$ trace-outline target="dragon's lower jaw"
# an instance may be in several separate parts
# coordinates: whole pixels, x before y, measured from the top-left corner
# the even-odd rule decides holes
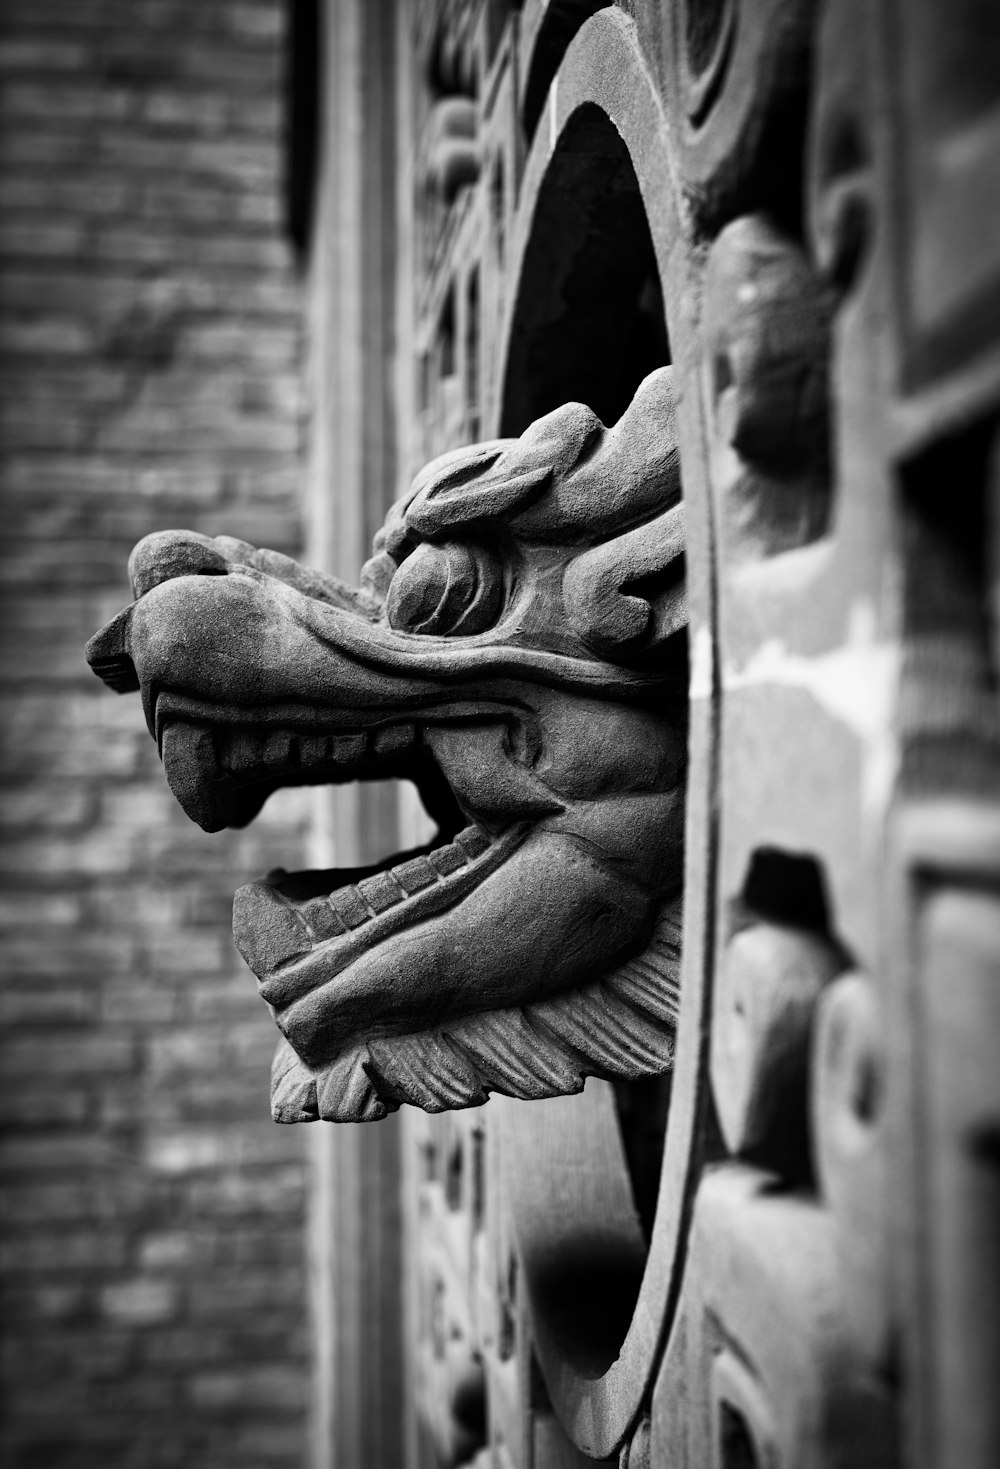
[[[307,1067],[322,1067],[370,1039],[438,1027],[464,1016],[529,1004],[587,982],[647,944],[660,899],[610,868],[588,844],[541,824],[513,826],[495,838],[472,826],[445,845],[320,896],[294,895],[316,889],[309,873],[249,884],[236,893],[233,932],[240,952],[261,981],[261,994],[273,1006],[279,1027]]]
[[[280,1012],[347,968],[354,960],[394,934],[429,919],[458,902],[493,871],[522,842],[529,828],[520,826],[493,838],[474,824],[459,832],[453,841],[352,872],[341,870],[282,872],[239,888],[234,901],[234,937],[241,956],[259,979],[262,998]]]

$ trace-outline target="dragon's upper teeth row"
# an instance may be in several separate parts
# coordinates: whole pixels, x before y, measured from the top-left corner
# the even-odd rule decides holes
[[[222,769],[236,775],[258,770],[301,768],[323,765],[349,768],[369,758],[381,758],[407,750],[418,742],[418,730],[413,723],[405,723],[382,727],[373,731],[342,735],[293,735],[278,731],[264,735],[236,729],[219,743],[219,762]]]

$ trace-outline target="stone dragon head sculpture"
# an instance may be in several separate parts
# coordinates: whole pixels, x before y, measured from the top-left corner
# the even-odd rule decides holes
[[[621,421],[609,430],[583,405],[570,403],[532,424],[521,437],[464,447],[429,464],[388,516],[357,589],[236,539],[169,530],[146,537],[129,559],[135,601],[90,641],[87,659],[116,691],[138,690],[169,784],[186,813],[208,831],[247,824],[277,787],[394,777],[412,779],[441,830],[439,843],[361,870],[278,872],[238,890],[234,935],[283,1036],[272,1075],[273,1112],[278,1121],[374,1119],[408,1101],[432,1110],[477,1104],[492,1090],[529,1098],[578,1091],[586,1074],[625,1079],[667,1068],[676,1013],[686,734],[685,606],[681,488],[669,368],[647,377]]]

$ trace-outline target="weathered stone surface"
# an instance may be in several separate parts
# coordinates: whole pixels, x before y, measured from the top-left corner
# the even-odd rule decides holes
[[[136,601],[90,641],[93,669],[118,692],[138,688],[172,789],[187,813],[209,831],[247,823],[278,787],[394,776],[413,780],[441,829],[438,844],[365,870],[282,873],[239,890],[234,911],[234,934],[288,1043],[273,1069],[276,1120],[368,1120],[409,1101],[434,1111],[481,1102],[491,1089],[534,1098],[579,1090],[587,1073],[616,1079],[656,1073],[669,1066],[676,995],[683,818],[686,654],[680,482],[669,368],[646,379],[613,431],[582,405],[560,407],[521,435],[449,454],[426,468],[386,520],[358,590],[230,538],[161,531],[137,545],[129,564]],[[663,994],[650,996],[639,959],[661,973]]]
[[[412,772],[443,828],[434,845],[371,865],[389,811],[346,790],[334,828],[355,867],[315,880],[278,873],[243,897],[242,936],[290,1035],[273,1068],[286,1116],[375,1116],[405,1096],[422,1104],[378,1131],[313,1130],[329,1152],[321,1208],[333,1284],[321,1306],[337,1415],[335,1463],[397,1466],[379,1373],[397,1345],[393,1270],[405,1276],[416,1461],[564,1464],[985,1466],[997,1461],[996,1163],[997,777],[997,291],[995,209],[998,25],[984,7],[854,0],[671,0],[665,4],[414,0],[412,8],[348,0],[326,11],[333,25],[316,241],[317,420],[313,469],[325,561],[349,577],[397,479],[441,453],[439,507],[477,498],[505,533],[484,541],[475,521],[422,521],[419,493],[390,525],[357,595],[334,582],[310,587],[245,543],[172,540],[146,545],[136,611],[107,636],[104,673],[139,684],[128,646],[199,684],[199,646],[228,657],[224,710],[277,703],[318,644],[336,644],[348,725],[234,721],[232,736],[163,724],[166,773],[187,810],[210,826],[249,819],[274,783]],[[546,945],[566,936],[571,904],[545,861],[505,926],[489,901],[567,814],[579,823],[583,775],[604,779],[607,725],[631,760],[637,709],[671,721],[675,691],[661,669],[686,615],[691,636],[683,987],[674,1031],[676,915],[663,905],[662,956],[646,951],[595,983],[413,1030],[414,1017],[469,1002],[473,972],[506,998],[504,956],[529,949],[516,977],[563,984]],[[583,403],[613,425],[650,369],[674,362],[685,507],[609,508],[615,534],[577,544],[556,488],[530,459],[505,505],[490,464],[457,445],[525,427],[560,404]],[[399,640],[508,657],[492,695],[517,695],[517,718],[499,722],[487,706],[452,726],[449,703],[475,683],[474,661],[385,667]],[[585,1052],[605,1076],[661,1059],[673,1047],[673,1072],[536,1103],[456,1110],[498,1088],[573,1092]],[[523,738],[528,709],[549,741],[563,703],[586,711],[587,767],[556,788],[568,748]],[[627,697],[557,688],[555,659],[614,668]],[[170,354],[171,303],[155,302],[156,332],[122,331],[116,350]],[[85,283],[24,269],[18,287],[73,305]],[[581,929],[579,972],[608,961],[621,936]],[[90,349],[87,334],[57,321],[38,336],[69,359]],[[482,912],[493,945],[461,949],[453,918]],[[545,679],[527,676],[554,604],[561,616]],[[101,243],[109,257],[158,260],[125,230]],[[41,444],[47,425],[21,409],[11,423],[16,443]],[[380,59],[396,82],[375,97],[357,57]],[[536,573],[541,592],[514,627],[504,615]],[[61,455],[83,440],[78,420],[52,427]],[[230,159],[249,180],[261,163],[253,147]],[[560,411],[568,452],[587,421]],[[407,1227],[393,1233],[401,1157]],[[156,645],[156,607],[181,631]],[[486,1423],[469,1423],[483,1369]],[[607,877],[592,844],[579,876]],[[641,840],[614,879],[628,890]],[[89,582],[61,545],[66,581]],[[79,233],[40,235],[39,256]],[[217,1281],[218,1300],[239,1289],[235,1270]],[[684,605],[673,566],[684,535]],[[206,422],[191,413],[183,427],[201,444]],[[317,673],[312,710],[331,697]],[[159,1047],[166,1075],[184,1056]],[[168,411],[145,426],[167,437]]]

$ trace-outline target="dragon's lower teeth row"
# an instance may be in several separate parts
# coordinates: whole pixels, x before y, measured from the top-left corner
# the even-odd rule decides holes
[[[331,938],[358,927],[390,908],[399,904],[465,866],[489,848],[490,840],[478,827],[470,826],[457,835],[453,842],[385,871],[363,879],[356,885],[345,886],[324,897],[310,900],[299,906],[317,942]]]

